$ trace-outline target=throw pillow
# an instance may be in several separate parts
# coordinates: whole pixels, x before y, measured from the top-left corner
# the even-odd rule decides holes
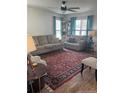
[[[76,43],[76,39],[71,37],[70,37],[68,41],[68,42],[72,43]]]

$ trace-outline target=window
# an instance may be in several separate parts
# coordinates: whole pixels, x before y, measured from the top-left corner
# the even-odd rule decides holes
[[[87,23],[87,19],[79,19],[81,20],[76,20],[76,28],[75,35],[81,36],[79,35],[84,36],[86,35]]]
[[[61,39],[61,22],[58,18],[56,21],[56,37],[60,39]]]

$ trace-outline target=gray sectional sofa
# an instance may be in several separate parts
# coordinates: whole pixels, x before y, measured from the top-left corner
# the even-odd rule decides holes
[[[58,50],[63,49],[63,43],[57,38],[53,35],[46,35],[42,36],[32,36],[36,47],[37,49],[37,50],[32,52],[32,55],[38,55],[46,53],[53,51],[54,51]]]

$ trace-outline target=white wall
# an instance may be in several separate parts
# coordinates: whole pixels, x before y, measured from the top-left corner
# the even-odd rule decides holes
[[[27,34],[30,35],[35,36],[40,35],[44,35],[53,34],[53,16],[62,16],[60,15],[47,10],[35,7],[28,6],[27,15]]]
[[[28,6],[27,15],[27,34],[30,35],[35,36],[40,35],[44,35],[53,34],[53,16],[58,16],[58,17],[62,16],[62,15],[54,13],[50,11],[46,10],[42,8],[32,7],[33,6]],[[75,16],[79,18],[81,17],[85,17],[89,15],[94,15],[94,19],[93,28],[95,30],[97,30],[97,12],[95,11],[88,11],[90,12],[81,13],[75,14],[77,13],[73,14],[69,14],[65,16],[68,19],[73,16]]]
[[[89,15],[94,15],[93,28],[95,30],[97,30],[97,12],[95,11],[90,11],[82,13],[78,13],[70,14],[66,15],[67,19],[70,19],[72,17],[76,17],[81,18],[85,17]]]

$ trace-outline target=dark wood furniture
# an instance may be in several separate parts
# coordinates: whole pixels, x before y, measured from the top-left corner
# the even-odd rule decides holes
[[[27,93],[37,93],[39,91],[43,88],[45,84],[43,76],[46,74],[46,67],[42,64],[38,64],[34,67],[32,68],[30,64],[28,64],[28,68],[27,66],[28,70],[27,75],[27,91],[28,89]]]

